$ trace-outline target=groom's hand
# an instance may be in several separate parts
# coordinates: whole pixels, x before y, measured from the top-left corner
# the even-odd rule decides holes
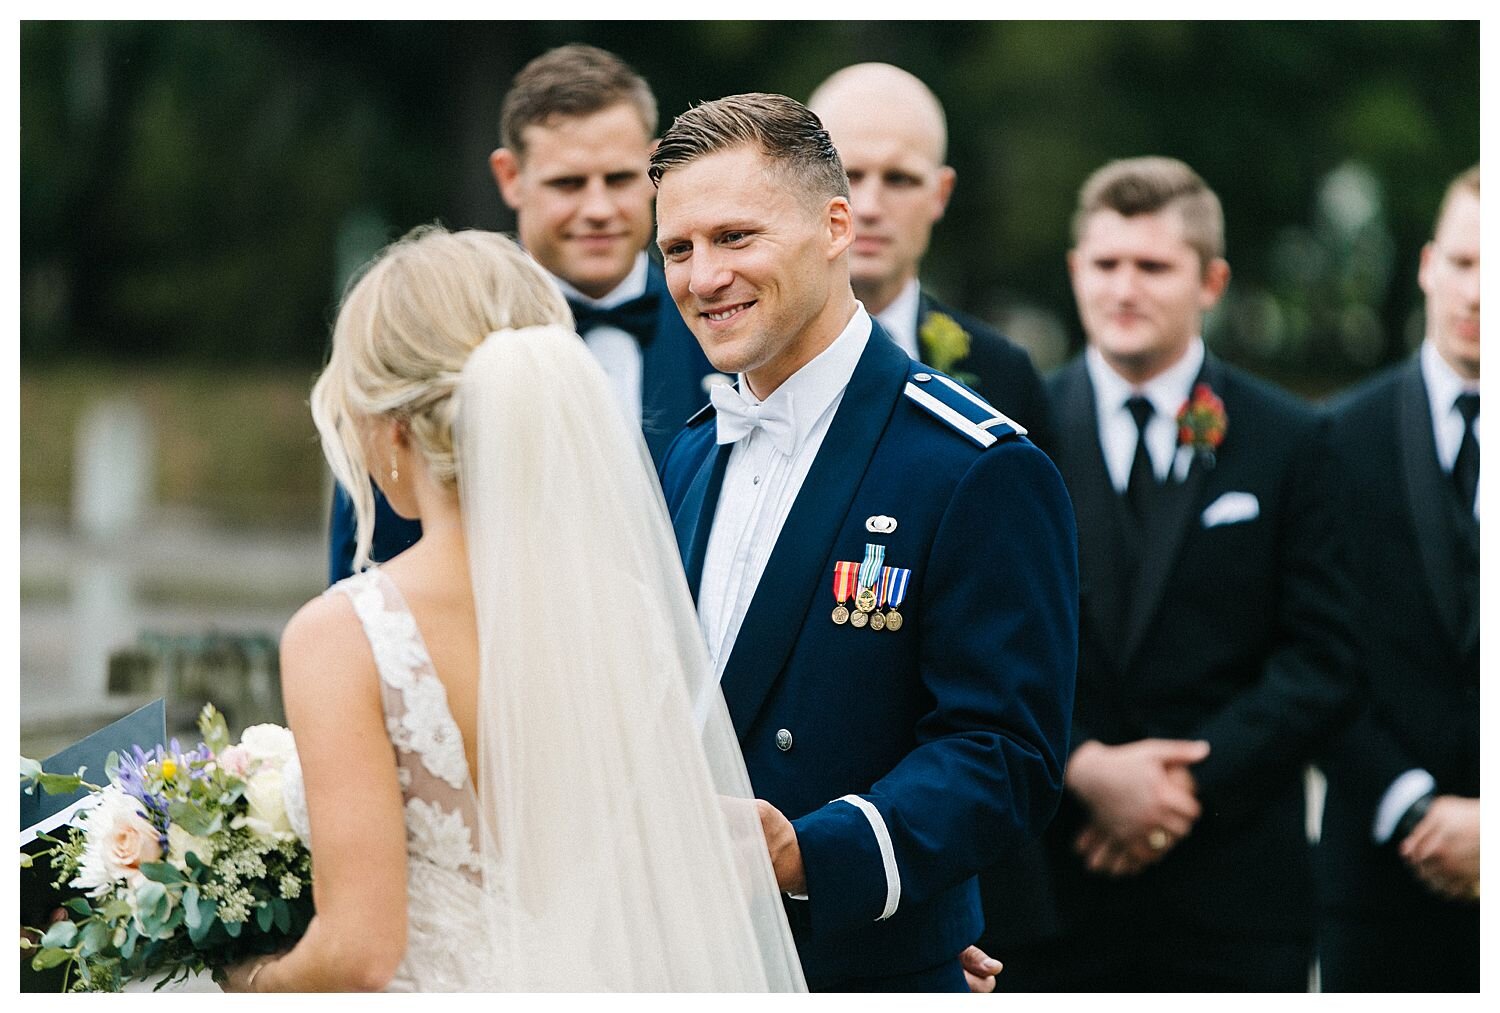
[[[992,993],[996,986],[996,975],[1003,969],[1001,962],[989,956],[977,946],[971,945],[960,954],[960,960],[969,989],[971,993]]]
[[[788,894],[804,894],[806,890],[806,877],[795,830],[789,820],[777,809],[764,800],[756,799],[758,812],[779,889]]]

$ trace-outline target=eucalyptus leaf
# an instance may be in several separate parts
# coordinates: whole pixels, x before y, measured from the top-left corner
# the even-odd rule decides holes
[[[274,916],[274,912],[269,903],[260,905],[257,909],[255,917],[257,925],[262,933],[268,932],[273,924]]]
[[[87,917],[93,913],[88,901],[80,897],[73,897],[63,902],[62,906],[71,911],[82,916]]]
[[[232,938],[239,938],[245,922],[231,922],[225,921],[220,923],[222,924],[228,936]]]
[[[62,949],[49,949],[41,950],[32,960],[31,965],[34,970],[46,970],[61,965],[74,957],[70,950]]]
[[[140,869],[147,879],[163,884],[180,884],[186,882],[186,879],[176,867],[166,862],[149,862],[140,864]]]
[[[53,923],[42,937],[41,944],[44,948],[51,947],[66,947],[72,945],[78,933],[78,926],[70,921],[64,920]]]
[[[82,935],[82,947],[84,955],[88,956],[103,953],[111,947],[113,934],[111,926],[101,921],[92,921],[85,926]]]
[[[184,918],[184,922],[190,930],[198,928],[202,923],[202,914],[199,904],[199,892],[196,885],[190,884],[184,891],[182,899],[182,906]]]
[[[274,897],[272,901],[276,928],[283,933],[290,932],[291,914],[289,905],[281,897]]]
[[[199,837],[209,837],[221,827],[222,819],[218,813],[211,813],[195,802],[179,800],[171,803],[168,809],[169,818],[189,833]]]

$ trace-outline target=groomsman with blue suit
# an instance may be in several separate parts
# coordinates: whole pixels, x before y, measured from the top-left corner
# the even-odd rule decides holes
[[[1045,843],[1061,932],[1049,942],[1005,954],[1001,987],[1028,990],[1185,991],[1302,991],[1307,988],[1313,937],[1312,879],[1304,797],[1304,770],[1316,748],[1345,720],[1355,689],[1343,537],[1325,427],[1310,407],[1208,354],[1201,337],[1203,316],[1221,297],[1229,278],[1219,200],[1190,167],[1172,158],[1139,158],[1110,163],[1087,179],[1080,194],[1068,264],[1088,347],[1050,380],[1057,434],[1052,452],[1071,492],[1078,519],[1082,618],[1075,713],[1063,805]]]
[[[703,104],[679,116],[652,155],[651,176],[658,186],[658,241],[673,299],[715,367],[740,381],[720,388],[670,447],[661,466],[663,484],[703,630],[761,807],[765,834],[810,986],[822,990],[966,990],[960,951],[979,936],[982,923],[975,873],[1035,837],[1053,813],[1061,787],[1076,645],[1076,559],[1071,508],[1056,468],[1013,423],[960,384],[906,355],[856,301],[849,283],[848,250],[856,234],[845,173],[828,135],[808,109],[780,95],[741,95]]]
[[[956,171],[946,164],[947,126],[943,106],[925,83],[903,69],[884,63],[863,63],[840,69],[816,88],[807,103],[833,138],[849,179],[856,237],[849,254],[852,289],[869,312],[911,357],[947,371],[1026,428],[1028,439],[1046,451],[1048,444],[1048,406],[1041,380],[1026,352],[984,321],[942,304],[918,280],[920,264],[928,249],[933,227],[944,216],[956,182]]]
[[[1480,984],[1480,751],[1479,480],[1480,250],[1479,170],[1476,166],[1451,183],[1440,208],[1432,240],[1422,250],[1418,280],[1426,298],[1425,339],[1412,359],[1361,384],[1334,406],[1334,434],[1348,506],[1347,519],[1361,551],[1352,560],[1361,604],[1357,629],[1359,663],[1368,683],[1364,710],[1323,759],[1328,791],[1318,852],[1324,917],[1319,953],[1324,991],[1478,991]]]
[[[574,44],[552,50],[533,60],[517,74],[501,108],[501,147],[490,155],[490,165],[502,198],[516,214],[519,242],[557,280],[572,308],[578,330],[612,382],[621,410],[641,427],[653,458],[659,458],[684,421],[703,403],[708,384],[717,378],[668,296],[661,267],[644,252],[651,237],[653,188],[646,175],[647,162],[657,123],[656,101],[647,83],[619,58],[595,47]],[[402,551],[420,536],[420,523],[397,516],[378,494],[372,559],[380,562]],[[353,507],[344,491],[336,489],[330,535],[330,581],[349,575],[355,543]]]

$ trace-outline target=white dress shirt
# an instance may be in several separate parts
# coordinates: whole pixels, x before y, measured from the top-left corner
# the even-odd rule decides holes
[[[837,340],[783,383],[762,403],[768,405],[789,400],[793,407],[794,437],[790,455],[780,452],[763,429],[755,429],[732,446],[705,553],[698,603],[700,621],[716,676],[721,678],[747,611],[783,525],[823,441],[849,381],[871,335],[871,319],[860,304]],[[743,375],[739,376],[739,391],[755,402]]]
[[[920,283],[914,275],[906,284],[894,300],[880,313],[876,314],[875,318],[901,348],[914,360],[921,360],[918,337],[919,325],[918,314],[920,306]]]
[[[1137,423],[1125,403],[1133,396],[1141,395],[1151,402],[1153,413],[1146,426],[1146,448],[1158,481],[1165,481],[1175,462],[1179,471],[1190,462],[1191,449],[1178,447],[1177,414],[1190,395],[1206,354],[1201,337],[1195,337],[1183,357],[1162,373],[1140,386],[1133,385],[1114,370],[1092,344],[1085,352],[1085,361],[1094,392],[1100,446],[1112,485],[1122,495],[1126,490],[1138,439]]]
[[[1451,474],[1457,458],[1463,436],[1464,422],[1455,405],[1458,395],[1467,392],[1479,393],[1479,383],[1459,376],[1441,356],[1431,341],[1424,341],[1419,352],[1419,362],[1423,380],[1428,395],[1438,462],[1443,471]],[[1381,796],[1372,826],[1372,838],[1381,845],[1390,839],[1402,815],[1421,797],[1435,790],[1436,781],[1426,769],[1414,768],[1398,776]],[[1478,520],[1480,513],[1480,497],[1477,488],[1473,514]],[[1476,418],[1473,426],[1476,443],[1480,438],[1480,419]]]
[[[636,428],[642,424],[642,406],[643,362],[640,344],[634,336],[618,328],[607,326],[595,326],[582,336],[587,347],[602,367],[627,420]],[[603,297],[595,299],[583,294],[566,281],[554,275],[555,280],[567,298],[601,309],[608,309],[644,295],[647,287],[648,269],[647,254],[642,250],[629,274],[617,286]]]
[[[1424,341],[1419,353],[1420,368],[1428,395],[1438,460],[1443,471],[1451,474],[1456,462],[1464,432],[1464,421],[1454,402],[1461,393],[1479,393],[1479,381],[1461,378],[1442,357],[1431,341]],[[1476,442],[1480,441],[1481,417],[1476,417],[1473,427]],[[1473,514],[1478,519],[1480,512],[1480,498],[1477,488]]]

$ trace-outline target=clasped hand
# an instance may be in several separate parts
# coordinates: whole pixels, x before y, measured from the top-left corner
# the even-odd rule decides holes
[[[1200,740],[1146,739],[1117,746],[1106,746],[1094,740],[1081,745],[1070,759],[1065,776],[1068,788],[1087,806],[1091,820],[1074,841],[1074,848],[1090,871],[1113,876],[1133,875],[1165,856],[1192,829],[1202,812],[1190,766],[1206,758],[1210,744]]]
[[[1423,883],[1438,894],[1455,900],[1471,900],[1477,897],[1479,888],[1480,824],[1478,799],[1444,795],[1435,799],[1420,822],[1400,844],[1399,853]]]

